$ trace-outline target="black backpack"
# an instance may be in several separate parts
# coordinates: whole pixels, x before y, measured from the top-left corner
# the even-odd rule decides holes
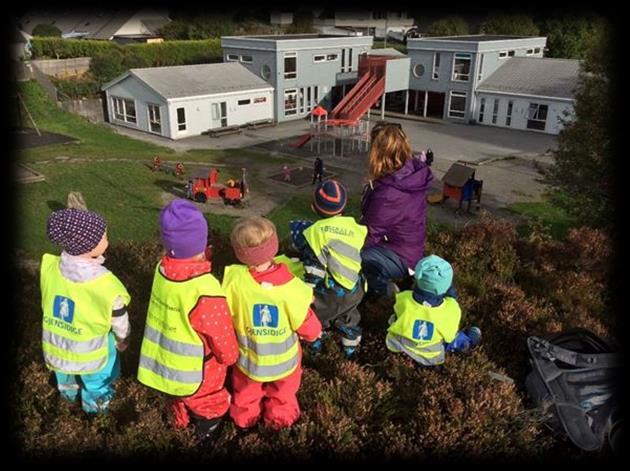
[[[593,451],[602,449],[607,438],[613,451],[617,451],[621,434],[621,420],[618,407],[617,379],[620,372],[620,357],[609,344],[588,330],[576,328],[544,338],[531,336],[527,340],[532,370],[526,378],[525,384],[528,395],[547,415],[547,423],[554,431],[566,434],[575,445],[584,450]]]

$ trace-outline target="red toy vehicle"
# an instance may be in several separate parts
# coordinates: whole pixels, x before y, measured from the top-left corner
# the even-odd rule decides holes
[[[198,175],[194,176],[192,180],[192,187],[190,193],[192,199],[203,204],[209,199],[222,198],[226,204],[238,204],[241,200],[242,196],[241,194],[240,183],[232,179],[229,180],[228,185],[224,185],[217,182],[217,178],[218,170],[212,168],[207,177]]]

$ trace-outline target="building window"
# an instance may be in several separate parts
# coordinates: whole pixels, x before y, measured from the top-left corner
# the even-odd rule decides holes
[[[494,99],[493,111],[492,120],[492,124],[496,124],[497,123],[497,119],[499,106],[499,99]]]
[[[434,52],[433,66],[432,79],[434,80],[438,80],[439,78],[440,57],[440,53],[436,52],[435,54]]]
[[[352,52],[352,48],[349,48],[348,51],[348,71],[351,71],[352,69],[353,56]]]
[[[251,99],[245,99],[241,100],[237,100],[239,101],[237,102],[239,106],[249,105],[251,103]]]
[[[304,114],[304,88],[300,88],[299,91],[299,112],[300,114]]]
[[[344,49],[342,49],[341,54],[341,72],[345,72],[345,64],[346,50]]]
[[[317,63],[318,62],[325,62],[326,60],[326,55],[314,55],[313,58],[313,62]]]
[[[313,96],[314,104],[316,105],[319,103],[318,86],[314,86]]]
[[[289,89],[284,91],[284,112],[285,116],[295,115],[297,112],[297,89]]]
[[[239,60],[239,56],[234,54],[228,54],[227,57],[227,61],[237,61]]]
[[[500,51],[499,54],[499,59],[502,59],[506,58],[508,54],[507,51]]]
[[[465,110],[467,93],[461,92],[451,91],[450,94],[449,113],[449,117],[458,118],[465,118]]]
[[[413,75],[417,78],[419,78],[423,76],[425,71],[424,65],[420,64],[416,64],[413,68],[412,71]]]
[[[481,54],[480,57],[479,67],[478,74],[478,81],[481,81],[483,72],[484,54]]]
[[[543,130],[545,129],[548,110],[548,106],[534,103],[530,103],[527,118],[528,118],[527,125],[527,129]]]
[[[253,57],[250,55],[242,55],[241,58],[241,62],[246,63],[252,63],[253,61]]]
[[[460,81],[467,82],[470,76],[471,54],[467,54],[455,53],[453,63],[453,69],[452,80],[456,81]]]
[[[535,54],[539,54],[541,52],[541,48],[535,48],[534,51]]]
[[[254,99],[254,104],[261,103],[265,103],[266,101],[266,97],[259,97]]]
[[[150,130],[155,133],[161,134],[161,126],[160,109],[158,105],[148,104],[149,124]]]
[[[306,100],[307,106],[307,110],[309,113],[312,109],[312,108],[311,87],[310,86],[306,88],[307,94]]]
[[[261,66],[260,73],[261,77],[265,80],[268,80],[270,77],[271,73],[271,69],[269,65],[265,64]]]
[[[326,56],[326,60],[329,61],[334,61],[338,60],[339,56],[339,55],[335,53],[336,54],[329,54]]]
[[[485,98],[481,98],[480,102],[479,115],[478,121],[482,123],[483,123],[484,118],[485,106]]]
[[[513,102],[511,99],[508,103],[508,105],[506,117],[506,126],[511,126],[511,119],[513,108]]]
[[[178,131],[182,131],[186,130],[186,125],[185,108],[181,107],[183,108],[177,108],[177,113]]]
[[[534,53],[534,49],[527,49],[526,51],[526,55],[533,55]]]
[[[297,79],[297,53],[285,53],[284,58],[284,79]]]
[[[509,57],[513,57],[515,56],[515,52],[514,50],[510,50],[509,52],[508,50],[508,55]]]
[[[133,100],[113,97],[114,115],[115,119],[123,121],[134,124],[137,122],[136,117],[135,104]]]

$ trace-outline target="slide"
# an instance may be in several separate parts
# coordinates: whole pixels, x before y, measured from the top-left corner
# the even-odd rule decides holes
[[[310,140],[312,136],[310,133],[304,134],[306,135],[301,136],[299,140],[292,144],[290,144],[291,147],[296,148],[300,148]]]

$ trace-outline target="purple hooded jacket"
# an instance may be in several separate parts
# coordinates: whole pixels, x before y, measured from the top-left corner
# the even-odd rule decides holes
[[[361,209],[362,215],[361,224],[368,226],[368,234],[364,247],[379,246],[389,249],[396,253],[409,268],[414,269],[417,262],[423,256],[425,239],[426,217],[426,193],[433,178],[430,168],[416,156],[407,160],[400,169],[392,174],[383,176],[372,183],[373,190],[368,184],[362,199]]]

